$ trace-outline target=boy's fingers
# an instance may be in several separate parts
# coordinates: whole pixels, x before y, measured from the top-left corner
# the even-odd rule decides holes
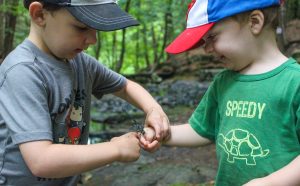
[[[135,132],[130,132],[124,135],[127,136],[129,138],[135,138],[139,140],[139,135]]]
[[[155,133],[155,137],[156,139],[160,139],[162,135],[162,130],[160,125],[156,123],[157,124],[152,124],[148,123],[150,124],[145,125],[145,127],[150,127],[154,129]]]
[[[169,139],[170,135],[170,126],[169,121],[167,117],[163,117],[163,140],[165,140]]]
[[[148,144],[147,147],[152,148],[158,145],[159,141],[158,143],[158,140],[154,140],[154,141]]]
[[[154,128],[156,136],[156,139],[160,140],[163,133],[162,134],[163,130],[162,132],[160,125],[153,125],[155,126],[150,126]]]
[[[141,135],[139,141],[140,139],[140,143],[144,146],[148,145],[150,143],[143,137],[145,136]]]
[[[148,127],[145,127],[144,130],[145,134],[142,136],[144,137],[146,141],[150,142],[154,141],[152,140],[155,139],[155,131],[152,129]]]
[[[154,128],[156,136],[156,139],[159,141],[166,139],[168,139],[170,135],[170,128],[169,121],[167,117],[163,117],[162,120],[162,125],[157,125],[159,124],[152,126]]]
[[[146,151],[150,152],[153,152],[157,150],[160,146],[160,144],[158,140],[154,140],[154,141],[147,145],[146,148],[147,149],[149,149]]]

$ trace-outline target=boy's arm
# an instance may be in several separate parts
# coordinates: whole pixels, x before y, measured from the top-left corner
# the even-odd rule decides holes
[[[191,124],[183,124],[181,125],[175,125],[171,126],[171,134],[170,138],[163,144],[170,146],[189,147],[194,147],[206,145],[212,143],[210,140],[201,136],[197,133],[194,130],[190,125]]]
[[[91,170],[113,162],[115,161],[128,162],[137,160],[140,154],[139,142],[137,133],[131,132],[119,137],[113,138],[110,142],[88,145],[76,145],[54,144],[50,141],[37,141],[24,143],[19,145],[20,150],[24,160],[31,171],[36,177],[51,178],[59,178],[71,176],[79,174],[83,172]]]
[[[184,124],[180,125],[173,125],[169,128],[171,128],[171,134],[169,139],[165,141],[164,142],[163,144],[168,146],[187,147],[194,147],[203,146],[211,143],[211,141],[206,138],[203,137],[196,133],[192,127],[188,124]],[[152,152],[156,151],[160,146],[160,142],[159,144],[157,140],[155,140],[155,132],[152,128],[148,127],[144,129],[145,133],[145,134],[140,137],[140,142],[143,149],[147,151]]]
[[[163,139],[167,139],[169,135],[169,121],[165,113],[161,107],[156,101],[143,87],[136,83],[130,80],[127,80],[127,83],[125,87],[121,90],[115,93],[115,95],[125,100],[135,106],[141,109],[147,114],[145,124],[145,126],[151,126],[155,131],[156,135],[156,139],[160,141]]]
[[[300,184],[300,155],[299,155],[290,163],[281,169],[265,177],[252,180],[244,185],[242,186],[270,186],[268,185],[277,186],[287,185],[290,186],[299,186]]]

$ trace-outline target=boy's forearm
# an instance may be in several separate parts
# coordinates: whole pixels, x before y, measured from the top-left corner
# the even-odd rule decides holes
[[[83,172],[91,170],[100,167],[118,160],[119,156],[118,149],[111,144],[113,142],[108,142],[90,145],[75,145],[55,144],[51,144],[51,141],[45,149],[45,144],[40,144],[41,148],[35,144],[34,148],[40,150],[31,150],[37,152],[30,152],[39,154],[36,156],[29,155],[26,157],[36,157],[29,159],[24,158],[26,162],[33,174],[40,177],[51,178],[57,178],[66,177],[79,174]],[[29,148],[25,147],[28,153]],[[22,150],[22,144],[21,146],[21,152]]]
[[[171,136],[168,140],[164,142],[164,145],[172,146],[187,147],[196,147],[206,145],[211,143],[211,141],[206,138],[203,137],[196,133],[192,127],[191,128],[190,124],[184,124],[182,125],[175,125],[171,126]]]
[[[284,185],[295,186],[299,186],[300,184],[300,155],[298,155],[294,160],[284,167],[277,171],[264,178],[267,184],[269,185],[278,186]]]
[[[144,111],[146,113],[152,112],[151,111],[152,109],[156,109],[162,112],[163,112],[162,108],[161,107],[151,95],[140,85],[130,80],[127,80],[127,84],[124,88],[124,89],[114,94],[128,102]]]

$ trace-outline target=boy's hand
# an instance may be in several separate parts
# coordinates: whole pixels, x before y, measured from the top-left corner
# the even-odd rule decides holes
[[[143,149],[149,152],[153,152],[157,150],[160,146],[160,144],[158,140],[156,140],[156,137],[154,129],[149,127],[145,127],[147,128],[144,128],[144,133],[145,131],[144,135],[141,135],[140,138],[140,144]]]
[[[143,129],[145,133],[143,136],[144,137],[146,141],[151,142],[155,140],[155,138],[156,138],[154,129],[149,127],[147,127]]]
[[[160,141],[167,140],[170,136],[170,126],[168,118],[166,114],[160,109],[152,108],[147,114],[145,123],[145,127],[149,127],[153,128],[155,132],[155,136],[158,141]]]
[[[119,137],[115,137],[111,139],[112,144],[114,144],[118,151],[118,161],[123,162],[129,162],[137,160],[139,158],[140,154],[139,138],[137,133],[135,132],[130,132]]]

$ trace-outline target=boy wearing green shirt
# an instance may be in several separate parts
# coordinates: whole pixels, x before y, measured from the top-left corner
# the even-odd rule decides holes
[[[217,75],[196,109],[190,118],[188,124],[171,126],[171,138],[165,142],[166,145],[177,146],[200,146],[214,142],[219,163],[216,179],[216,185],[225,186],[253,186],[300,185],[300,102],[300,67],[294,59],[285,57],[276,46],[276,36],[275,32],[278,8],[281,2],[277,0],[230,0],[226,1],[204,0],[193,0],[189,7],[187,22],[187,29],[168,46],[166,51],[170,53],[180,53],[203,44],[206,52],[214,54],[223,64],[226,70]],[[149,142],[153,137],[147,129],[146,137]],[[146,149],[155,150],[144,144]]]
[[[144,111],[146,118],[145,124],[155,127],[158,139],[162,139],[168,135],[168,121],[164,112],[161,107],[146,90],[136,83],[127,79],[123,76],[107,68],[96,59],[83,52],[88,46],[97,43],[96,30],[109,31],[121,29],[139,24],[136,20],[125,12],[116,4],[116,0],[24,0],[24,5],[29,11],[31,23],[29,36],[8,55],[0,67],[0,185],[19,186],[73,186],[77,185],[81,173],[109,164],[116,161],[123,162],[131,162],[137,160],[140,155],[139,135],[134,131],[115,138],[108,142],[88,145],[90,115],[92,95],[99,99],[106,94],[114,94]]]

